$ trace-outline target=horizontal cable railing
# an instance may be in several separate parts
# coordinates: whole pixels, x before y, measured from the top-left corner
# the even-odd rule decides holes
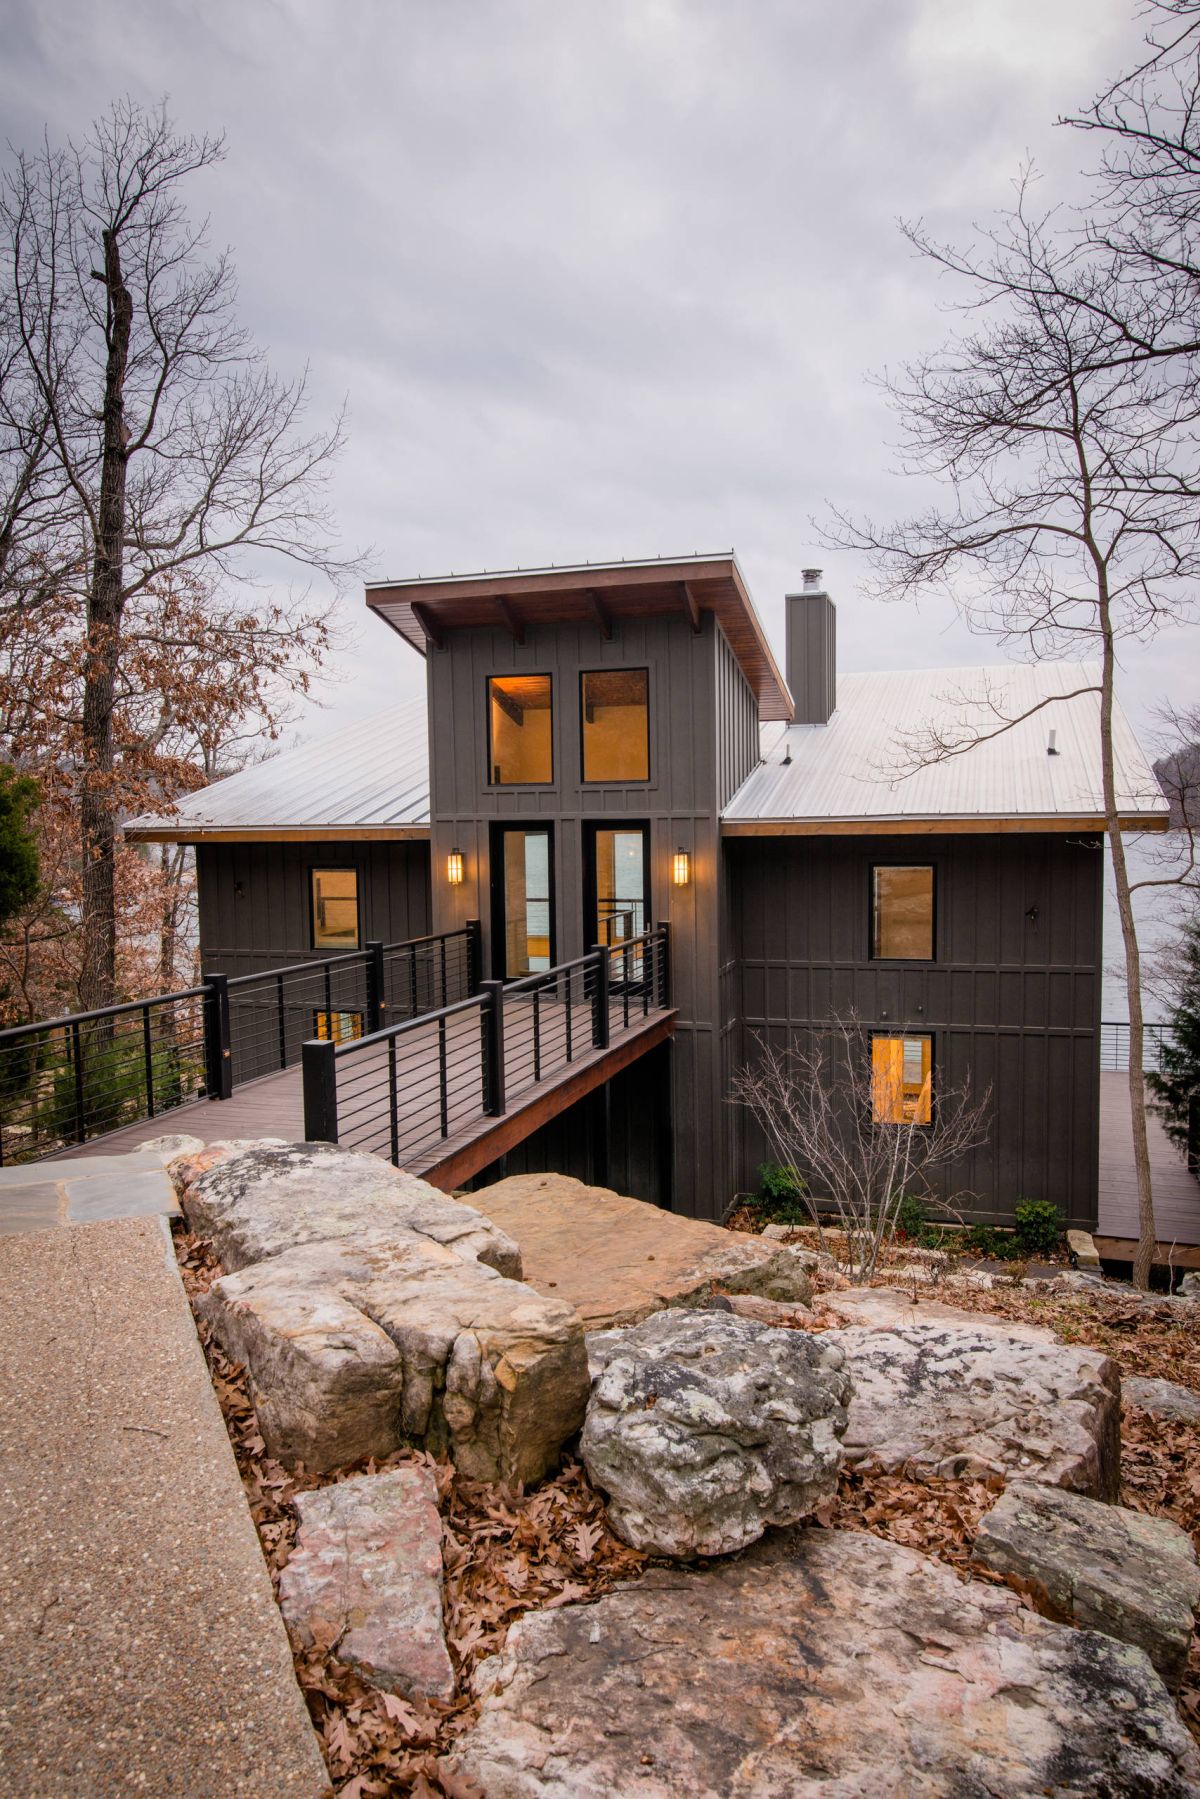
[[[207,986],[0,1031],[0,1165],[12,1165],[45,1157],[212,1093],[214,1073],[208,1052],[211,1033],[205,1021],[212,1002]]]
[[[1129,1051],[1130,1025],[1124,1021],[1102,1021],[1100,1028],[1100,1066],[1102,1071],[1126,1071],[1129,1067]],[[1143,1026],[1143,1069],[1158,1070],[1161,1065],[1161,1053],[1164,1045],[1173,1042],[1173,1030],[1168,1024],[1148,1023]]]
[[[466,998],[479,983],[479,924],[473,920],[460,930],[392,944],[370,943],[365,949],[232,977],[210,972],[196,988],[0,1031],[0,1165],[40,1159],[196,1100],[228,1098],[236,1085],[299,1064],[304,1043],[315,1036],[335,1045],[377,1034],[394,1017],[404,1020]]]
[[[336,1043],[315,1039],[304,1046],[305,1136],[382,1154],[399,1166],[436,1153],[438,1145],[474,1132],[548,1083],[561,1079],[580,1058],[609,1045],[613,1032],[622,1032],[669,1005],[668,928],[659,929],[511,982],[484,981],[478,993],[389,1026],[362,1039]]]

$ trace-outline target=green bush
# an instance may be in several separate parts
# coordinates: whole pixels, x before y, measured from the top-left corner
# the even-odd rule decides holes
[[[805,1183],[793,1168],[771,1162],[765,1162],[759,1166],[759,1186],[754,1202],[758,1210],[773,1221],[783,1223],[811,1223],[811,1213],[805,1199],[807,1188]]]
[[[919,1199],[912,1195],[905,1195],[901,1200],[895,1216],[896,1229],[905,1239],[915,1241],[919,1239],[925,1227],[925,1217],[923,1205]]]
[[[1027,1253],[1014,1235],[1001,1231],[990,1225],[975,1224],[969,1227],[965,1235],[965,1243],[967,1248],[989,1258],[1003,1261],[1020,1259]]]
[[[1051,1255],[1057,1250],[1062,1235],[1060,1218],[1056,1207],[1049,1201],[1026,1201],[1015,1208],[1015,1237],[1023,1254],[1029,1257]]]

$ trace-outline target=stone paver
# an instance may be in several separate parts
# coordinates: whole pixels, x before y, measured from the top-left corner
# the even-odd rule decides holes
[[[178,1215],[179,1207],[172,1181],[166,1172],[162,1155],[152,1151],[128,1155],[98,1155],[69,1160],[48,1160],[0,1170],[0,1236],[121,1217]]]
[[[0,1790],[23,1799],[122,1799],[132,1793],[186,1799],[313,1799],[330,1791],[232,1454],[162,1222],[142,1217],[6,1237],[0,1243],[0,1768]]]
[[[681,1216],[605,1188],[590,1187],[570,1177],[552,1174],[515,1176],[467,1195],[470,1205],[494,1221],[520,1247],[525,1282],[544,1295],[565,1300],[578,1311],[587,1330],[635,1323],[664,1307],[703,1302],[715,1284],[733,1291],[758,1293],[775,1300],[809,1302],[813,1288],[798,1258],[781,1244]]]

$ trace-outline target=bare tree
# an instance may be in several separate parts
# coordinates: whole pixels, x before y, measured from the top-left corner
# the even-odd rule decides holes
[[[1113,716],[1119,644],[1146,641],[1163,625],[1189,617],[1200,563],[1200,514],[1192,492],[1196,406],[1188,386],[1156,359],[1130,360],[1103,305],[1108,266],[1089,257],[1067,223],[1031,212],[1029,184],[1022,185],[1015,209],[969,254],[938,243],[918,228],[907,230],[914,247],[966,284],[965,326],[941,351],[917,361],[885,383],[901,423],[905,467],[941,483],[946,501],[889,527],[837,518],[832,540],[868,551],[883,596],[909,599],[932,591],[948,595],[973,627],[1036,659],[1089,655],[1099,664],[1066,695],[1037,703],[1052,725],[1055,707],[1094,694],[1105,828],[1112,859],[1125,960],[1130,1027],[1129,1090],[1139,1201],[1139,1239],[1133,1278],[1148,1285],[1155,1240],[1143,1077],[1143,1016],[1139,950],[1117,787]],[[984,706],[982,716],[930,738],[913,760],[936,761],[966,753],[1032,714]]]
[[[0,407],[0,532],[8,531],[2,603],[28,610],[72,596],[84,620],[81,813],[83,1005],[103,1005],[115,995],[114,853],[118,828],[113,721],[120,686],[127,607],[153,584],[192,570],[245,577],[245,551],[267,551],[339,580],[355,566],[336,552],[323,489],[342,440],[340,419],[315,433],[304,428],[305,380],[282,381],[271,373],[234,316],[235,287],[227,256],[206,254],[205,229],[189,222],[180,190],[223,156],[221,140],[177,136],[164,109],[148,113],[129,101],[114,104],[82,144],[17,155],[0,192],[4,266],[0,284],[3,403]]]
[[[880,1253],[892,1240],[901,1203],[907,1195],[927,1196],[934,1171],[950,1168],[987,1140],[991,1090],[974,1099],[967,1088],[934,1087],[932,1070],[915,1092],[905,1085],[902,1069],[877,1055],[874,1037],[853,1015],[835,1018],[823,1031],[794,1037],[784,1051],[756,1034],[757,1054],[732,1077],[732,1096],[752,1113],[781,1163],[802,1175],[814,1225],[821,1226],[818,1198],[827,1202],[846,1238],[848,1267],[857,1283],[867,1282],[876,1271]]]

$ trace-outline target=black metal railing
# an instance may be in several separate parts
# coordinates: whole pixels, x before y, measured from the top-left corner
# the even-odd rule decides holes
[[[1100,1066],[1103,1071],[1126,1071],[1129,1067],[1129,1023],[1124,1021],[1102,1021],[1100,1028]],[[1161,1064],[1161,1052],[1164,1044],[1173,1041],[1173,1030],[1168,1024],[1148,1023],[1143,1026],[1143,1068],[1157,1070]]]
[[[464,999],[479,986],[480,932],[477,920],[458,930],[393,944],[370,943],[362,950],[234,977],[211,971],[199,987],[0,1031],[0,1165],[37,1160],[199,1099],[227,1099],[241,1083],[299,1064],[306,1040],[324,1036],[332,1046],[377,1034],[395,1018],[404,1021]]]
[[[668,927],[658,929],[513,982],[484,980],[476,994],[353,1041],[312,1040],[303,1047],[305,1138],[334,1142],[382,1154],[398,1165],[423,1157],[459,1133],[501,1114],[551,1081],[559,1080],[581,1057],[609,1046],[613,1035],[669,1007]]]
[[[0,1166],[36,1160],[210,1094],[215,1071],[209,1048],[214,1039],[213,997],[206,986],[0,1031]]]

